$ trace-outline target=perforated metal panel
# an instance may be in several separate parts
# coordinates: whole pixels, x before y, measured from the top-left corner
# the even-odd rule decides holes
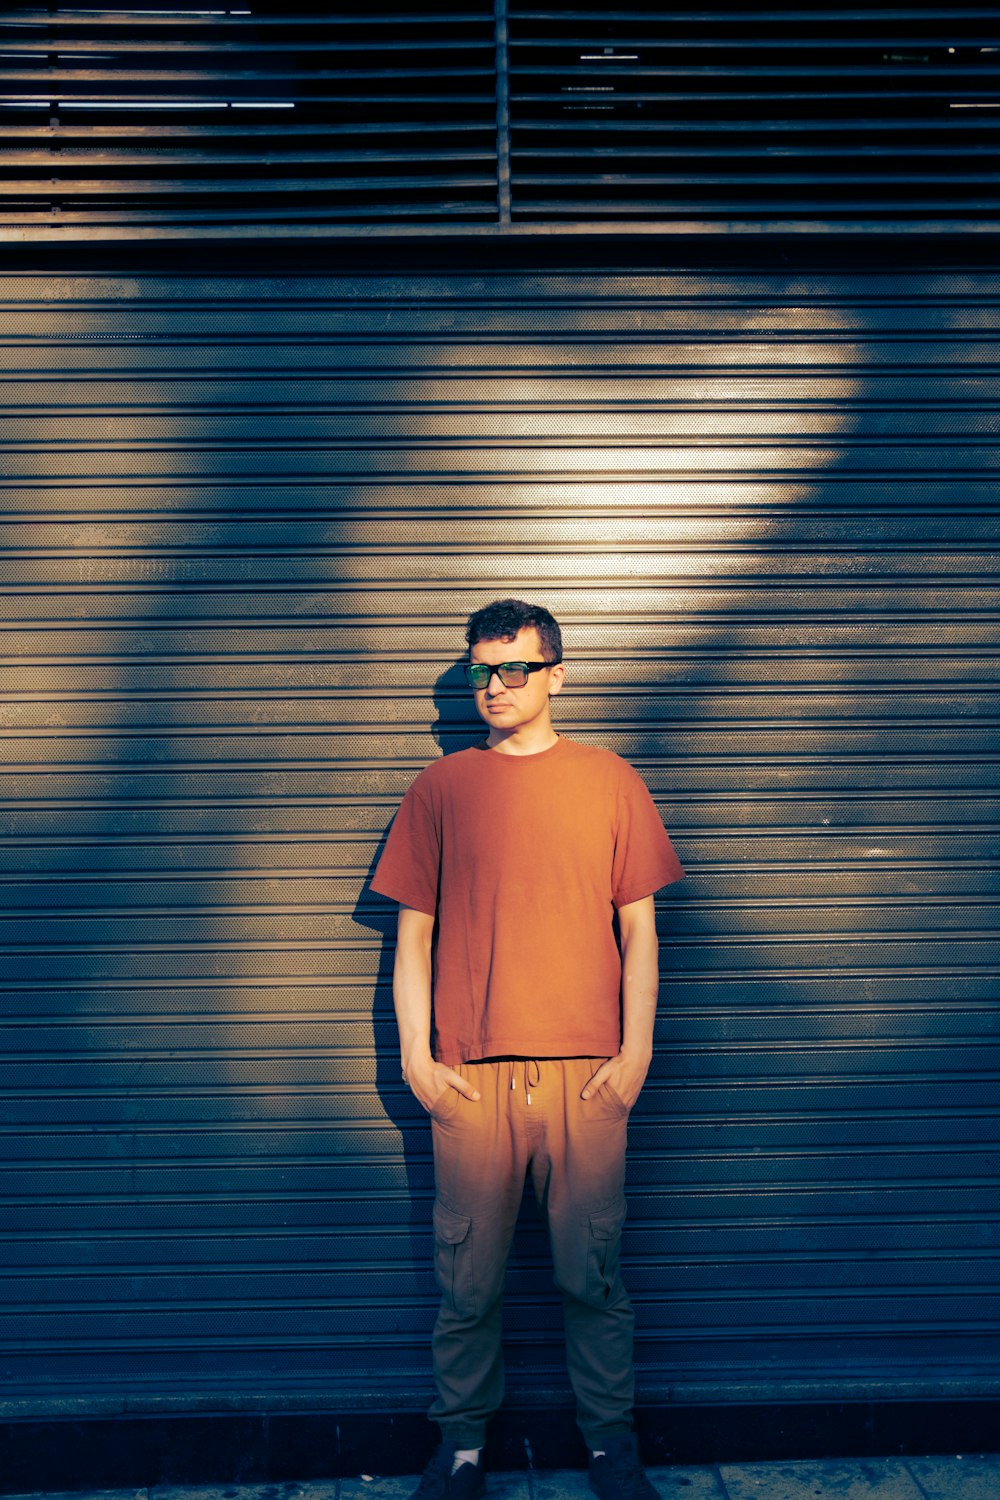
[[[690,873],[659,904],[665,980],[652,1076],[633,1119],[627,1270],[638,1311],[640,1376],[647,1399],[705,1386],[725,1392],[979,1385],[996,1375],[997,1167],[997,433],[1000,280],[986,273],[845,275],[592,275],[425,277],[6,277],[0,282],[3,710],[1,850],[4,1041],[0,1365],[8,1390],[27,1397],[316,1389],[388,1400],[426,1397],[432,1313],[429,1134],[400,1080],[389,992],[394,915],[365,884],[394,807],[421,765],[479,733],[455,667],[469,610],[509,592],[545,600],[564,621],[570,677],[557,709],[563,731],[627,755],[647,780]],[[510,1279],[508,1323],[512,1390],[561,1389],[559,1319],[540,1236],[528,1216]]]

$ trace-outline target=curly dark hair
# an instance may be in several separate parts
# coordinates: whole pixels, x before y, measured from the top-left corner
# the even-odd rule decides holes
[[[538,633],[544,660],[554,663],[562,661],[562,642],[560,628],[552,614],[543,607],[515,599],[497,600],[471,614],[468,622],[466,636],[470,648],[481,640],[513,640],[522,628],[535,628]]]

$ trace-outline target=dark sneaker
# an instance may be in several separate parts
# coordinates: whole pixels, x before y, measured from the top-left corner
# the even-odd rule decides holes
[[[480,1500],[485,1491],[485,1475],[481,1453],[479,1461],[475,1463],[464,1461],[455,1472],[450,1475],[449,1484],[449,1500]]]
[[[463,1462],[454,1474],[451,1473],[457,1444],[445,1442],[441,1444],[425,1468],[417,1488],[409,1500],[479,1500],[485,1489],[485,1478],[481,1455],[478,1464]]]
[[[606,1439],[604,1453],[590,1459],[588,1473],[589,1486],[603,1500],[661,1500],[659,1493],[650,1482],[638,1457],[637,1444],[634,1434]]]

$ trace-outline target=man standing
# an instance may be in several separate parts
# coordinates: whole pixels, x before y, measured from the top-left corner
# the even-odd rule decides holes
[[[641,1467],[632,1430],[634,1315],[619,1272],[627,1119],[649,1068],[659,979],[653,893],[683,873],[646,787],[634,770],[612,752],[567,741],[553,729],[549,704],[565,680],[559,627],[547,609],[507,599],[473,613],[468,625],[469,661],[463,668],[488,732],[484,743],[434,762],[416,778],[403,800],[372,883],[375,890],[400,903],[394,985],[404,1079],[431,1118],[435,1168],[435,1259],[442,1300],[432,1346],[438,1397],[430,1411],[444,1438],[413,1500],[476,1500],[485,1487],[481,1457],[486,1422],[502,1400],[501,1312],[504,1271],[527,1172],[549,1232],[556,1282],[563,1295],[567,1363],[589,1458],[589,1484],[603,1500],[659,1500]]]

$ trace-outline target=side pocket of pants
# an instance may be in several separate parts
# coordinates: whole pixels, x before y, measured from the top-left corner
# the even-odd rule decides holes
[[[473,1260],[473,1238],[471,1217],[459,1214],[437,1200],[433,1210],[436,1277],[443,1297],[460,1319],[476,1317],[476,1302]]]
[[[623,1198],[619,1204],[609,1206],[589,1215],[589,1241],[588,1248],[586,1301],[593,1307],[606,1306],[617,1289],[619,1278],[621,1236],[626,1213],[626,1205]]]

